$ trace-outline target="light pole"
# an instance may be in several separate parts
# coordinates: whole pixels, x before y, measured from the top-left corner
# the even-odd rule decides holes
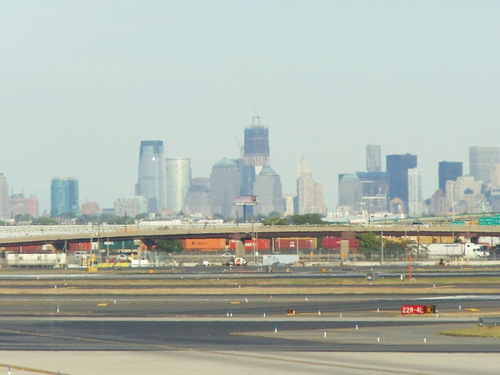
[[[381,247],[380,260],[380,264],[384,263],[383,262],[384,243],[383,238],[383,228],[381,231]]]

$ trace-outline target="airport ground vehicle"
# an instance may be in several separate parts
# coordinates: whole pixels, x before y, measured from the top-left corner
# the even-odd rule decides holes
[[[479,258],[488,257],[490,254],[484,245],[480,245],[472,243],[449,243],[445,244],[431,244],[427,245],[428,258],[433,259],[447,257],[460,257]]]
[[[241,258],[235,258],[234,262],[235,266],[245,266],[247,263],[245,259]]]

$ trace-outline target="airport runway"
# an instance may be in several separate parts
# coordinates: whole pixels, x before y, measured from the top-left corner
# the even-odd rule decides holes
[[[15,366],[12,375],[33,373],[90,374],[219,374],[229,372],[239,374],[362,374],[497,374],[500,363],[500,340],[492,338],[460,338],[441,335],[442,331],[457,328],[476,327],[480,315],[500,314],[500,295],[479,288],[477,294],[462,295],[442,294],[326,294],[247,295],[235,284],[240,293],[223,295],[115,295],[111,293],[83,295],[4,295],[0,297],[0,373],[10,365]],[[422,316],[401,316],[402,304],[436,305],[438,313]],[[285,313],[290,309],[296,310],[293,317]]]

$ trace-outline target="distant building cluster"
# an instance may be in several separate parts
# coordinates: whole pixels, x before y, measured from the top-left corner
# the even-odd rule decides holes
[[[94,216],[103,213],[112,213],[121,217],[134,217],[141,215],[148,217],[176,216],[182,214],[199,218],[243,219],[247,217],[286,216],[296,214],[314,214],[327,215],[322,184],[314,180],[310,165],[304,159],[299,162],[295,194],[284,195],[280,176],[271,166],[269,139],[269,128],[260,123],[260,116],[252,117],[252,124],[244,128],[244,144],[238,158],[224,157],[214,163],[209,176],[192,176],[190,158],[166,157],[162,140],[144,140],[140,142],[137,181],[133,195],[116,199],[113,208],[103,210],[96,201],[79,204],[79,180],[73,177],[54,177],[51,182],[51,217],[76,217],[82,215]],[[422,197],[422,174],[417,162],[417,156],[408,153],[387,155],[385,159],[385,171],[382,166],[382,151],[380,145],[366,145],[366,171],[338,174],[338,205],[335,213],[329,213],[338,217],[403,215],[412,217],[489,212],[500,212],[500,147],[469,147],[469,175],[464,175],[462,161],[442,161],[438,163],[438,173],[439,183],[434,194],[428,200]],[[0,173],[0,220],[13,219],[17,217],[36,217],[40,216],[38,200],[34,195],[27,198],[21,193],[9,193],[6,176]]]
[[[309,166],[304,162],[300,163],[296,195],[290,200],[283,196],[281,179],[271,166],[269,139],[269,128],[260,124],[260,117],[254,117],[251,125],[244,129],[244,145],[239,158],[224,157],[213,164],[209,177],[192,177],[190,158],[171,158],[165,157],[163,142],[159,140],[148,140],[140,142],[138,178],[135,196],[116,199],[114,207],[116,214],[134,216],[142,214],[162,216],[184,214],[197,217],[217,217],[237,219],[253,216],[267,216],[271,214],[282,216],[286,213],[313,213],[326,214],[326,208],[323,197],[322,185],[314,181]]]
[[[438,163],[439,184],[438,189],[430,199],[424,200],[422,196],[422,174],[417,165],[417,156],[410,154],[386,155],[386,171],[381,171],[381,147],[377,145],[367,145],[366,150],[366,163],[367,171],[339,175],[339,205],[336,213],[341,216],[350,215],[365,215],[384,214],[407,215],[413,217],[436,215],[448,215],[468,213],[495,212],[500,211],[500,147],[470,147],[469,155],[470,175],[463,175],[463,162],[455,162],[443,161]]]

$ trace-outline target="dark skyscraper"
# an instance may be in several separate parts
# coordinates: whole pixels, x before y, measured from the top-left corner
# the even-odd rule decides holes
[[[264,126],[260,125],[260,117],[253,117],[251,126],[245,128],[245,135],[243,157],[245,165],[257,167],[268,166],[270,165],[270,154],[268,134],[268,128]]]
[[[244,137],[243,159],[243,163],[239,165],[241,180],[241,195],[254,195],[254,184],[257,176],[261,171],[263,167],[270,166],[269,130],[266,126],[260,125],[260,116],[254,116],[252,119],[252,125],[245,128]],[[246,213],[253,216],[254,206],[248,206]]]
[[[166,195],[165,172],[163,148],[163,141],[155,140],[153,141],[141,141],[140,149],[137,194],[146,198],[148,202],[148,213],[155,213],[166,207]]]
[[[456,181],[458,177],[463,176],[463,162],[453,162],[443,161],[439,163],[439,187],[444,193],[446,190],[446,181],[451,180]]]
[[[380,172],[381,170],[381,146],[379,145],[367,145],[366,148],[366,167],[368,172]]]
[[[404,210],[406,214],[408,211],[408,169],[417,167],[417,155],[405,154],[403,155],[386,155],[386,161],[387,171],[389,174],[389,200],[396,198],[400,198],[404,204]]]

